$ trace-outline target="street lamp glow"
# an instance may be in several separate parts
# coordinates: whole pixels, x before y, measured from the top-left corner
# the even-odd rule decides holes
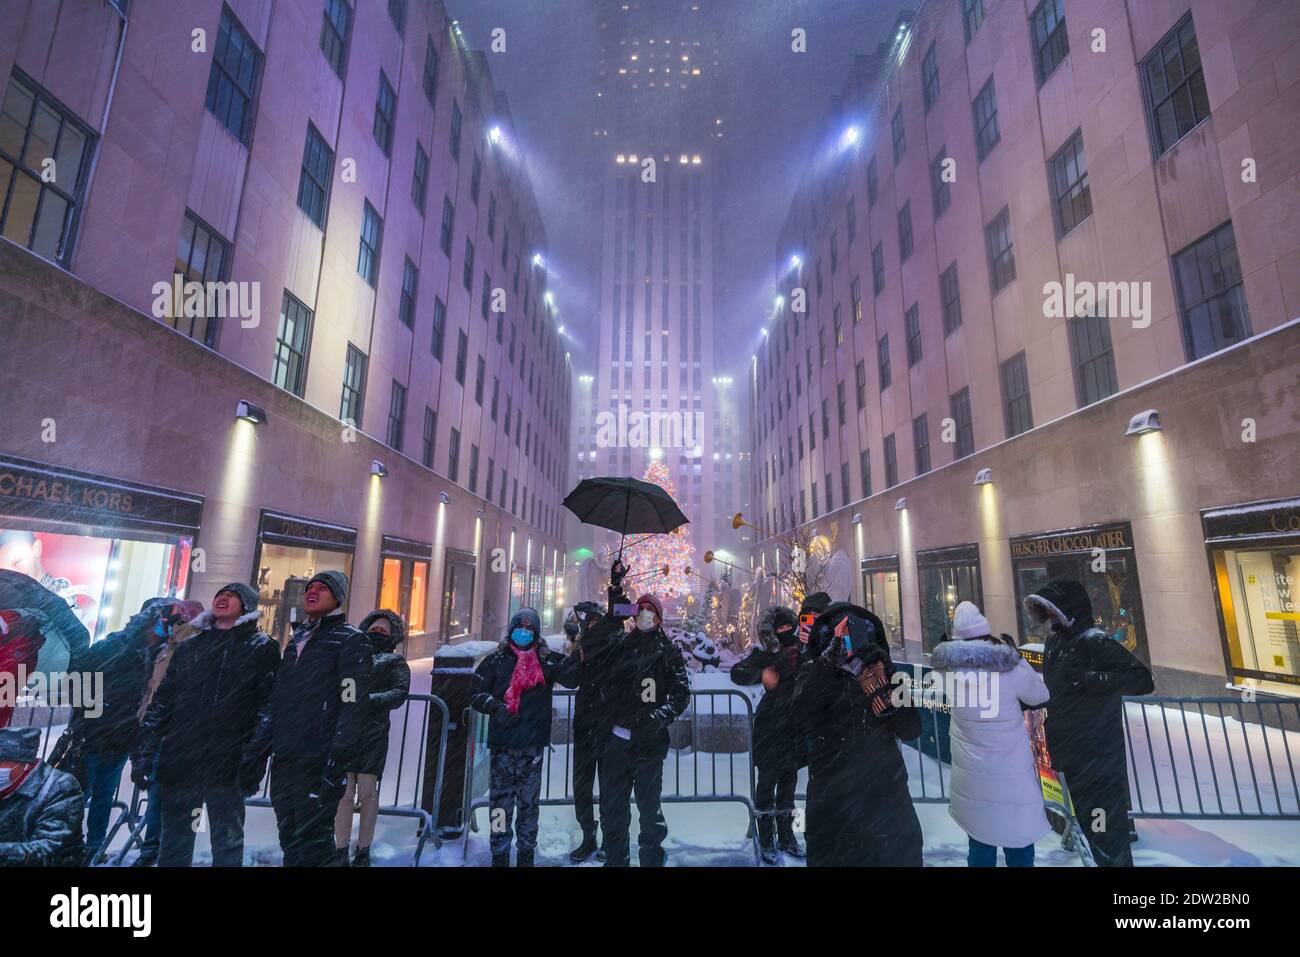
[[[489,132],[489,139],[494,145],[500,142],[502,137],[502,133],[499,126],[493,126]]]
[[[791,256],[790,263],[790,270],[798,270],[802,265],[802,258],[796,254]]]
[[[768,334],[768,330],[765,326],[762,330],[762,336],[767,337],[769,333]]]
[[[535,253],[532,258],[532,265],[535,267],[542,267],[544,262],[541,253]]]
[[[779,295],[775,297],[774,304],[777,311],[783,308],[785,301],[783,295]]]
[[[548,306],[554,306],[554,298],[552,292],[549,290],[547,290],[544,295],[544,300]]]
[[[561,336],[565,334],[565,328],[562,324],[558,328],[558,332]]]
[[[851,148],[859,141],[861,134],[860,128],[856,126],[851,126],[842,134],[839,145],[841,150],[845,150]]]

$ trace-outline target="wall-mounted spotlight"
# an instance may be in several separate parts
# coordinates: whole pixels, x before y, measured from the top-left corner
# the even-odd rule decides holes
[[[1131,418],[1126,431],[1126,436],[1137,436],[1151,432],[1163,430],[1159,418],[1158,410],[1150,409],[1139,413]]]
[[[450,498],[449,494],[445,491],[441,491],[439,494],[439,500],[441,504],[446,505],[450,503]]]
[[[908,505],[908,501],[906,497],[901,497],[896,501],[895,510],[902,511],[907,509]]]
[[[532,265],[535,267],[542,267],[544,263],[543,256],[539,253],[535,253],[532,258]]]
[[[370,474],[381,479],[387,477],[388,471],[385,465],[380,460],[372,460],[370,471]]]
[[[476,515],[481,518],[485,515],[485,508],[481,506],[476,509]]]
[[[862,522],[862,517],[860,513],[855,513],[851,519],[851,524],[856,525],[860,525]]]
[[[236,413],[236,418],[244,420],[256,425],[261,425],[267,423],[267,414],[262,408],[246,400],[239,400],[237,404]]]
[[[975,486],[992,484],[993,480],[991,468],[983,468],[978,471],[974,481]]]
[[[565,328],[563,325],[559,325],[557,330],[559,335],[565,335]]]
[[[765,326],[762,330],[762,336],[767,337],[769,333],[767,328]]]

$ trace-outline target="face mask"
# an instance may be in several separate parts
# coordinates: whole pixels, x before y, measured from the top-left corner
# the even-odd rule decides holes
[[[510,637],[511,641],[516,645],[520,647],[526,647],[531,644],[534,638],[533,632],[529,629],[520,627],[513,630]]]
[[[654,612],[648,609],[643,609],[638,614],[635,620],[637,628],[642,631],[651,631],[655,626],[655,616]]]

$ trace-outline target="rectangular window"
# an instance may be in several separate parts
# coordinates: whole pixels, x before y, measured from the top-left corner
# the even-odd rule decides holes
[[[866,397],[866,386],[867,382],[865,368],[865,360],[860,360],[856,363],[855,370],[855,390],[857,407],[858,411],[862,411],[865,407]]]
[[[883,256],[883,247],[881,243],[877,243],[872,251],[873,295],[879,295],[885,287],[885,268]]]
[[[228,273],[230,254],[230,245],[192,213],[186,209],[179,240],[174,272],[182,277],[183,282],[210,282],[223,281]],[[188,336],[211,347],[215,342],[219,318],[208,313],[216,310],[200,309],[197,316],[187,315],[182,301],[173,302],[172,315],[164,318],[164,322]]]
[[[837,346],[843,345],[844,339],[842,323],[840,315],[840,307],[838,303],[833,307],[833,325],[835,342]]]
[[[1230,221],[1174,256],[1173,263],[1185,344],[1189,361],[1208,355],[1251,336],[1251,328],[1233,228]]]
[[[985,18],[984,0],[961,0],[966,44],[968,45]]]
[[[398,452],[402,451],[405,418],[406,388],[397,381],[393,379],[390,400],[390,412],[387,425],[386,444]]]
[[[878,192],[879,194],[876,158],[873,154],[867,166],[867,178],[868,200],[869,208],[874,206],[878,198]]]
[[[404,34],[406,19],[406,9],[407,5],[406,0],[388,0],[388,11],[393,23],[399,34]]]
[[[320,48],[336,74],[342,79],[345,71],[351,22],[351,10],[344,0],[325,0],[322,27],[320,38]]]
[[[1011,438],[1031,429],[1033,425],[1029,386],[1027,376],[1026,353],[1023,351],[1000,364],[1000,374],[1006,432],[1007,438]]]
[[[818,490],[818,483],[814,481],[811,485],[811,518],[816,519],[819,515]]]
[[[468,488],[471,493],[477,493],[479,461],[479,446],[475,444],[471,444],[468,477]]]
[[[951,201],[950,184],[945,177],[946,146],[943,146],[932,161],[930,169],[932,196],[935,218],[937,219],[949,208]]]
[[[1153,50],[1142,62],[1141,71],[1155,155],[1162,155],[1187,133],[1210,115],[1207,92],[1192,19],[1190,12]]]
[[[439,244],[444,254],[450,258],[452,247],[454,216],[454,207],[449,198],[445,196],[440,228]]]
[[[423,90],[430,104],[434,106],[436,99],[438,56],[436,46],[431,35],[427,40],[422,82]]]
[[[490,191],[487,228],[489,238],[495,238],[495,231],[497,208],[497,199],[495,193]]]
[[[860,469],[861,495],[864,499],[870,497],[872,493],[870,450],[862,450],[859,457],[860,461]]]
[[[0,235],[50,260],[67,266],[96,137],[88,129],[17,70],[11,74],[0,117]],[[45,174],[46,160],[53,158],[58,175],[48,182]]]
[[[1063,6],[1063,0],[1042,0],[1030,16],[1029,21],[1038,81],[1040,86],[1066,56],[1069,50]]]
[[[845,383],[841,381],[836,385],[837,411],[838,426],[844,426],[847,420],[846,407],[846,398]]]
[[[328,144],[316,128],[309,121],[307,131],[297,197],[298,205],[318,228],[324,229],[327,214],[334,155]]]
[[[377,212],[367,200],[364,204],[363,221],[360,238],[357,266],[358,273],[372,287],[376,286],[382,237],[382,221]]]
[[[449,134],[449,149],[453,158],[458,161],[461,141],[462,114],[457,101],[453,100],[453,103]]]
[[[841,481],[841,494],[842,504],[847,505],[851,499],[850,482],[850,464],[846,461],[841,464],[841,471],[840,475]]]
[[[950,396],[950,413],[956,425],[956,439],[954,455],[954,459],[960,459],[970,455],[974,452],[974,440],[969,388],[967,387]]]
[[[955,261],[940,275],[940,289],[942,305],[943,323],[945,336],[950,334],[962,324],[962,316],[957,266]]]
[[[455,376],[457,383],[463,386],[465,384],[465,380],[467,365],[467,359],[468,339],[466,333],[462,330],[458,330],[457,351],[455,365]]]
[[[1008,208],[1004,207],[1001,211],[985,228],[986,243],[990,268],[992,291],[996,293],[1016,278],[1016,271]]]
[[[415,145],[415,157],[413,167],[413,176],[411,192],[412,202],[423,217],[426,204],[429,157],[418,142]]]
[[[910,199],[902,207],[897,214],[897,218],[900,252],[900,263],[905,261],[911,255],[913,248],[913,240],[912,223],[910,211]]]
[[[891,384],[891,368],[888,335],[886,334],[879,339],[877,344],[878,362],[878,374],[881,392]]]
[[[853,314],[853,320],[854,324],[861,323],[863,316],[862,299],[861,292],[860,277],[855,276],[851,284],[851,302]]]
[[[480,308],[482,318],[486,321],[489,317],[491,294],[491,277],[486,271],[482,275],[482,284]]]
[[[361,428],[367,365],[367,356],[349,342],[347,349],[342,387],[342,395],[340,411],[340,420],[357,428]]]
[[[903,113],[903,108],[901,104],[891,117],[891,129],[893,158],[896,166],[905,153],[906,146]]]
[[[431,348],[431,353],[437,360],[441,361],[444,347],[446,311],[445,305],[439,297],[435,297],[433,313]]]
[[[978,158],[981,162],[1000,141],[1000,135],[993,79],[991,75],[974,100],[972,106]]]
[[[1057,238],[1063,237],[1092,213],[1090,190],[1080,131],[1076,131],[1065,144],[1048,162],[1049,184],[1052,196]]]
[[[895,433],[891,433],[884,438],[885,474],[885,488],[891,488],[898,484],[898,474]]]
[[[918,476],[926,473],[931,469],[931,464],[928,431],[927,415],[924,413],[913,420],[913,434],[916,472]]]
[[[1097,309],[1094,315],[1080,316],[1068,320],[1072,352],[1074,357],[1077,400],[1081,408],[1107,397],[1117,391],[1117,381],[1108,322],[1103,309]]]
[[[273,360],[273,382],[279,387],[299,397],[304,395],[307,364],[311,338],[313,312],[286,290],[283,296]]]
[[[473,155],[471,170],[471,197],[473,202],[477,205],[480,193],[482,172],[482,161],[479,152],[475,151]]]
[[[915,303],[905,311],[905,322],[906,348],[909,368],[920,362],[923,356],[923,346],[919,321],[919,304]]]
[[[477,357],[476,368],[475,391],[475,402],[481,407],[483,402],[486,374],[485,358],[481,355]]]
[[[494,491],[495,467],[495,463],[493,459],[489,457],[487,467],[484,495],[485,501],[492,502]]]
[[[433,469],[436,444],[436,434],[437,416],[435,411],[430,407],[426,407],[425,411],[422,441],[422,449],[421,462],[426,468]]]
[[[493,422],[498,422],[499,398],[499,390],[500,382],[498,377],[493,376],[493,389],[490,410],[490,417]]]
[[[229,8],[223,8],[205,97],[205,106],[230,133],[246,147],[250,145],[255,107],[254,103],[261,66],[262,56],[249,35],[238,22]]]
[[[395,122],[396,94],[387,77],[381,69],[372,130],[375,141],[386,156],[390,156]]]
[[[856,217],[856,196],[851,196],[846,208],[846,222],[847,242],[851,245],[855,240],[857,228]]]
[[[405,257],[403,275],[399,306],[399,320],[409,328],[413,328],[414,324],[417,292],[418,288],[418,269],[409,257]]]
[[[935,42],[932,42],[923,59],[921,65],[924,105],[927,112],[937,99],[940,91]]]
[[[459,430],[452,428],[450,432],[448,451],[448,478],[453,482],[458,482],[459,468],[460,434]]]
[[[466,290],[472,292],[474,262],[475,250],[472,241],[467,237],[465,243],[464,264],[462,277],[464,286]]]

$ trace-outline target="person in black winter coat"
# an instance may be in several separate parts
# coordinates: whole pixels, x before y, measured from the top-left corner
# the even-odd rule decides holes
[[[162,806],[162,832],[158,865],[186,867],[192,865],[196,820],[206,806],[214,867],[242,867],[246,797],[254,794],[261,780],[264,763],[256,759],[254,740],[270,724],[269,701],[279,661],[279,645],[258,629],[258,593],[247,584],[236,582],[222,587],[213,598],[212,610],[201,614],[190,623],[200,631],[178,645],[141,724],[140,742],[132,758],[132,777],[138,786],[149,789],[151,802],[159,785],[167,794]]]
[[[488,746],[491,754],[490,775],[490,817],[492,866],[508,867],[512,837],[517,845],[517,867],[533,867],[537,836],[543,755],[550,742],[552,717],[552,686],[563,659],[542,642],[540,618],[535,610],[524,606],[511,617],[508,632],[497,651],[485,658],[476,669],[470,706],[489,717]]]
[[[379,783],[386,763],[390,729],[390,713],[406,703],[410,687],[410,671],[406,661],[395,649],[405,639],[406,629],[402,618],[393,611],[382,609],[371,612],[359,625],[373,648],[371,683],[364,700],[360,748],[357,757],[347,769],[347,783],[335,819],[336,854],[341,853],[340,859],[346,859],[351,833],[351,822],[355,801],[360,817],[357,847],[351,866],[370,866],[369,850],[373,839],[379,805]]]
[[[1123,695],[1149,695],[1155,688],[1150,669],[1109,635],[1095,626],[1091,603],[1084,586],[1073,580],[1053,581],[1023,601],[1033,620],[1051,627],[1044,648],[1043,677],[1050,693],[1044,730],[1053,767],[1062,772],[1074,806],[1075,815],[1087,837],[1094,858],[1099,866],[1132,866],[1128,812],[1129,797],[1123,724]]]
[[[103,675],[99,701],[74,713],[69,723],[69,738],[80,742],[83,757],[81,781],[87,803],[86,824],[86,846],[92,852],[96,852],[105,839],[112,807],[128,757],[136,744],[139,729],[138,710],[152,667],[154,648],[163,641],[173,599],[159,597],[146,600],[139,611],[130,618],[122,630],[112,633],[75,656],[69,669],[75,672]]]
[[[82,793],[75,777],[39,761],[41,733],[39,728],[0,729],[0,867],[31,866],[73,867],[82,863],[83,847],[81,826],[82,812]]]
[[[682,654],[662,630],[662,608],[651,594],[638,598],[634,628],[616,643],[611,640],[600,654],[609,655],[601,683],[601,698],[608,710],[609,722],[599,769],[600,809],[608,866],[629,866],[630,799],[635,795],[640,824],[638,847],[640,866],[664,866],[666,856],[662,846],[669,832],[661,808],[663,764],[670,746],[669,728],[690,704],[690,684]]]
[[[563,686],[576,689],[572,713],[573,787],[575,815],[583,833],[582,842],[570,854],[570,860],[576,863],[587,860],[594,854],[603,857],[597,837],[597,822],[595,814],[594,789],[605,739],[609,733],[606,709],[602,708],[600,695],[606,668],[612,656],[595,656],[588,662],[586,650],[621,637],[623,632],[622,620],[602,613],[599,605],[590,601],[577,604],[565,621],[565,630],[573,647],[557,673],[556,681]]]
[[[279,664],[271,696],[270,719],[251,752],[259,762],[272,753],[270,791],[285,866],[336,866],[344,863],[335,852],[332,823],[345,788],[346,769],[358,756],[364,717],[361,700],[370,684],[372,650],[367,637],[347,622],[342,607],[347,598],[348,580],[341,571],[318,572],[308,583],[303,600],[306,621],[297,622]]]
[[[800,858],[805,855],[793,828],[798,771],[807,764],[805,741],[793,718],[792,705],[802,647],[798,635],[799,618],[788,608],[774,605],[765,611],[758,624],[758,642],[746,657],[732,666],[731,675],[733,683],[744,686],[762,684],[764,689],[753,721],[753,758],[757,773],[755,804],[761,853],[765,862],[775,864],[779,859],[779,851]]]
[[[808,649],[811,659],[801,667],[793,703],[794,718],[812,739],[806,819],[807,861],[809,866],[922,866],[922,834],[908,788],[908,777],[898,741],[918,738],[923,726],[917,710],[896,705],[892,699],[894,672],[882,623],[866,609],[847,603],[834,603],[814,621]]]

